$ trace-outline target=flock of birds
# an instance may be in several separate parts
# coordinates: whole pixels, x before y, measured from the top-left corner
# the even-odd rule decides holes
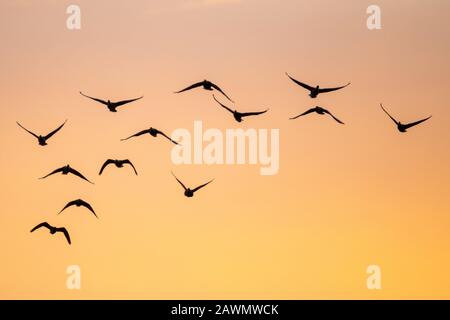
[[[328,88],[314,87],[299,81],[295,79],[286,73],[290,80],[301,87],[309,91],[309,97],[316,98],[321,94],[340,90],[350,85],[350,83],[343,86]],[[235,102],[217,85],[207,80],[203,80],[174,93],[180,93],[201,87],[206,90],[211,91],[216,90],[231,102]],[[132,99],[113,102],[107,99],[107,101],[89,96],[79,92],[83,96],[93,100],[106,106],[110,112],[117,112],[118,107],[134,102],[143,98],[143,96]],[[237,122],[242,122],[244,117],[253,116],[257,116],[266,113],[268,110],[252,112],[240,112],[230,108],[218,100],[213,93],[213,99],[223,108],[231,113]],[[81,173],[69,165],[61,167],[38,179],[44,179],[58,173],[65,175],[71,174],[80,178],[92,184],[94,184]],[[51,225],[47,222],[42,222],[31,229],[30,233],[41,228],[47,228],[52,235],[58,232],[63,234],[70,245],[71,239],[68,230],[64,227],[56,227]],[[66,121],[45,136],[36,134],[26,128],[17,122],[18,126],[36,138],[40,146],[46,146],[49,139],[64,127]],[[179,144],[163,132],[157,129],[150,127],[121,140],[122,141],[148,134],[153,137],[162,136],[174,144]],[[316,113],[320,115],[328,115],[340,124],[345,124],[336,117],[328,110],[319,106],[315,106],[296,116],[289,119],[294,120],[312,113]],[[137,176],[138,173],[132,162],[128,159],[121,160],[113,159],[108,159],[103,164],[99,172],[100,176],[109,165],[114,165],[119,168],[129,165]],[[405,132],[410,128],[415,126],[431,118],[431,116],[415,122],[404,124],[397,120],[389,114],[382,104],[380,104],[382,109],[396,125],[399,132]],[[87,202],[81,199],[77,199],[67,203],[64,207],[58,214],[73,206],[87,208],[97,219],[98,217],[92,206]],[[172,175],[184,190],[184,196],[189,197],[193,197],[194,193],[211,183],[213,179],[192,189],[188,187],[172,173]]]

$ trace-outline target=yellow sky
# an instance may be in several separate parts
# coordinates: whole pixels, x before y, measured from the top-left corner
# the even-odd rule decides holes
[[[323,298],[450,298],[450,232],[450,147],[448,89],[450,84],[449,1],[376,1],[382,11],[382,31],[369,31],[366,26],[368,1],[280,1],[258,0],[224,1],[133,1],[133,6],[122,1],[76,1],[82,12],[82,30],[70,31],[66,28],[66,7],[74,1],[8,1],[0,3],[0,36],[2,43],[0,66],[0,136],[1,226],[0,298],[44,299],[134,298],[141,299],[249,298],[288,299]],[[172,147],[167,141],[147,136],[124,142],[118,140],[151,125],[169,133],[178,128],[192,129],[195,120],[202,120],[205,128],[249,128],[280,129],[280,172],[274,176],[259,176],[259,166],[195,165],[172,165],[170,154]],[[172,92],[205,78],[220,84],[244,111],[269,107],[268,114],[237,123],[201,89],[177,95]],[[291,82],[283,73],[287,72],[304,82],[331,86],[353,82],[349,88],[311,100],[305,91]],[[144,99],[124,107],[115,114],[77,94],[80,90],[93,96],[117,100],[145,95]],[[433,119],[401,135],[378,106],[381,101],[394,116],[407,123],[433,114]],[[96,183],[94,186],[72,177],[54,176],[42,181],[37,178],[68,162]],[[73,240],[72,246],[42,230],[30,235],[29,230],[41,221],[68,228]],[[130,158],[140,174],[110,168],[100,178],[97,172],[106,158]],[[329,109],[346,123],[344,127],[323,116],[313,115],[293,121],[287,119],[317,104]],[[43,147],[15,124],[15,120],[38,133],[47,133],[67,119],[67,125]],[[182,190],[170,174],[171,170],[193,187],[215,177],[215,181],[191,199],[184,198]],[[64,204],[79,197],[91,203],[101,219],[97,220],[82,209],[74,208],[57,217]],[[382,273],[382,291],[366,289],[367,265],[380,265]],[[74,264],[81,266],[81,290],[66,289],[66,266]]]

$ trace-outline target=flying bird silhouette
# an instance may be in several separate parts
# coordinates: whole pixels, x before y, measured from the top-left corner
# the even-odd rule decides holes
[[[49,139],[63,127],[67,121],[67,119],[64,123],[54,130],[46,135],[45,136],[39,135],[36,134],[27,129],[23,126],[17,121],[16,122],[20,127],[35,137],[36,137],[40,146],[46,146],[47,144],[47,140]]]
[[[154,137],[157,137],[157,135],[161,135],[163,136],[173,143],[177,145],[179,144],[175,141],[171,139],[171,138],[161,131],[157,129],[151,127],[148,129],[143,130],[124,139],[121,139],[121,141],[124,141],[134,137],[137,137],[145,134],[149,134]]]
[[[51,172],[45,176],[44,176],[38,179],[44,179],[52,175],[60,172],[64,175],[68,175],[70,173],[92,184],[95,184],[89,180],[79,172],[76,170],[70,167],[70,165],[66,165]]]
[[[114,164],[117,168],[121,168],[125,165],[123,164],[129,164],[133,169],[136,175],[138,175],[138,174],[134,166],[131,162],[131,161],[127,159],[123,160],[117,160],[109,159],[105,161],[100,170],[99,175],[101,175],[103,171],[109,164]]]
[[[143,96],[137,98],[115,102],[108,100],[107,101],[89,96],[84,94],[80,91],[80,94],[83,96],[98,102],[102,104],[106,105],[110,112],[117,112],[117,107],[136,101],[143,98]]]
[[[194,196],[194,193],[207,185],[213,181],[214,179],[193,189],[188,188],[177,178],[173,172],[171,173],[178,182],[184,189],[184,195],[189,198]]]
[[[264,110],[266,111],[255,112],[251,112],[243,113],[236,111],[238,110],[233,110],[228,107],[220,102],[220,101],[216,99],[215,95],[213,95],[214,100],[221,106],[233,114],[234,118],[237,122],[241,122],[243,121],[243,117],[260,115],[266,113],[269,109]]]
[[[404,133],[408,131],[406,130],[421,123],[426,121],[432,117],[433,116],[430,116],[424,119],[411,123],[407,124],[403,124],[392,117],[386,110],[381,103],[380,105],[383,110],[392,120],[397,126],[397,128],[400,132]]]
[[[230,101],[234,103],[234,101],[227,95],[224,92],[220,87],[213,83],[207,80],[203,80],[203,81],[196,83],[186,88],[179,91],[174,92],[176,93],[180,93],[199,87],[203,87],[203,89],[210,91],[211,91],[214,89],[218,91],[222,94]]]
[[[38,229],[42,227],[44,227],[48,229],[52,235],[56,233],[56,232],[60,232],[63,233],[69,244],[69,245],[71,244],[71,240],[68,232],[66,228],[62,227],[54,227],[47,223],[48,222],[43,222],[34,227],[30,232],[33,232]]]
[[[335,91],[346,87],[351,84],[350,82],[347,84],[343,86],[332,88],[320,88],[318,85],[315,87],[310,86],[297,80],[293,78],[287,73],[286,74],[293,82],[302,87],[310,91],[310,92],[309,96],[312,98],[316,98],[319,94],[324,93]]]
[[[289,119],[292,120],[293,120],[311,113],[315,112],[318,114],[322,115],[327,114],[331,116],[334,120],[341,124],[345,124],[342,121],[337,118],[330,112],[322,107],[317,106],[315,107],[310,109],[301,114],[296,116],[292,118]]]
[[[78,200],[75,200],[68,202],[65,206],[58,214],[58,215],[61,213],[66,209],[72,206],[74,206],[78,207],[82,206],[86,208],[93,213],[96,218],[98,218],[94,210],[90,204],[81,199],[76,199]]]

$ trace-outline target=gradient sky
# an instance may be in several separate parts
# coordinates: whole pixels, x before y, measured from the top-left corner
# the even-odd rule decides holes
[[[0,298],[63,299],[117,298],[130,299],[201,299],[408,298],[450,298],[450,132],[449,128],[450,48],[450,2],[445,0],[376,1],[382,11],[382,31],[368,31],[366,9],[373,1],[227,0],[180,1],[111,1],[13,0],[0,2],[1,57],[0,62],[0,136],[1,226]],[[177,128],[192,129],[194,120],[202,120],[205,128],[280,128],[280,174],[273,176],[259,176],[259,166],[173,165],[170,158],[171,145],[164,140],[145,137],[124,142],[118,140],[150,125],[170,133]],[[201,89],[178,95],[172,92],[204,78],[217,82],[236,100],[238,109],[249,110],[270,107],[270,113],[238,124]],[[307,83],[331,86],[353,82],[347,89],[311,100],[305,91],[288,80],[284,71]],[[77,94],[81,90],[90,95],[115,100],[145,95],[144,99],[122,108],[116,115]],[[37,178],[68,162],[96,182],[94,186],[72,177],[54,176],[42,181]],[[28,230],[41,221],[67,227],[72,236],[72,246],[42,230],[31,235]],[[140,174],[137,178],[128,170],[107,170],[100,178],[97,171],[106,158],[130,158]],[[381,101],[395,117],[407,123],[433,114],[433,119],[401,135],[379,107]],[[287,119],[317,104],[329,108],[347,124],[342,127],[326,117],[314,115],[293,121]],[[17,126],[15,120],[38,133],[47,133],[67,119],[67,125],[42,149],[35,139]],[[171,169],[188,184],[196,185],[215,177],[215,181],[191,199],[183,197],[182,190],[170,174]],[[372,292],[366,288],[366,267],[374,263],[382,267],[382,290]],[[65,203],[79,197],[91,202],[101,219],[97,220],[77,207],[56,216]],[[70,32],[66,27],[66,8],[70,3],[81,6],[82,30]],[[82,290],[66,289],[66,267],[72,264],[81,266]]]

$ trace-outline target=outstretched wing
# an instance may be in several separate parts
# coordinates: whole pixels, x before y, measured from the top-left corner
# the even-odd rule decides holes
[[[194,192],[195,192],[204,187],[213,181],[215,179],[211,180],[208,182],[204,184],[199,186],[192,190]]]
[[[138,175],[138,174],[134,166],[130,160],[127,159],[122,162],[125,164],[129,164],[133,169],[136,175]]]
[[[33,232],[38,229],[42,227],[47,227],[45,228],[51,229],[51,226],[46,222],[45,222],[38,224],[38,225],[33,228],[32,228],[30,232]]]
[[[211,86],[218,91],[224,95],[227,99],[233,103],[235,102],[226,94],[225,93],[220,87],[215,84],[211,82]]]
[[[50,138],[56,133],[64,126],[67,121],[66,119],[65,122],[57,128],[45,136],[44,139],[46,140]]]
[[[159,134],[163,136],[173,143],[177,145],[178,145],[178,142],[177,142],[173,140],[168,136],[166,134],[159,130],[155,129],[158,135]]]
[[[64,208],[58,213],[58,215],[64,211],[66,209],[76,204],[76,200],[72,201],[66,204]]]
[[[84,94],[80,91],[79,93],[84,96],[100,103],[105,104],[103,105],[107,105],[109,104],[105,101],[104,100],[92,97],[89,96]]]
[[[129,139],[133,137],[142,136],[140,135],[148,134],[150,130],[148,129],[144,130],[143,130],[126,138],[125,139],[121,139],[121,141],[124,141]]]
[[[17,121],[15,122],[23,129],[32,135],[37,138],[39,138],[38,135],[37,135],[34,133],[30,131],[24,127]]]
[[[430,116],[426,118],[415,122],[404,125],[405,129],[407,129],[417,125],[421,123],[426,121],[432,117],[433,116]]]
[[[315,108],[312,108],[308,110],[303,113],[289,119],[292,120],[293,120],[305,115],[309,114],[313,112],[315,112]]]
[[[222,107],[232,113],[234,113],[234,111],[225,105],[223,104],[218,100],[217,99],[214,94],[213,96],[214,100]]]
[[[185,190],[187,190],[186,186],[175,176],[173,172],[171,172],[172,174],[178,182],[184,189]]]
[[[203,82],[199,82],[185,88],[179,91],[174,92],[176,93],[180,93],[196,88],[202,86],[204,82],[202,81]]]
[[[386,110],[380,102],[380,105],[382,109],[391,119],[394,123],[398,125],[400,123],[390,115]]]
[[[83,200],[80,199],[81,203],[82,207],[83,206],[93,213],[96,218],[98,218],[98,217],[95,212],[91,205]]]
[[[72,168],[71,169],[70,167],[69,172],[75,175],[88,182],[92,184],[94,184],[79,172],[76,170]]]
[[[44,179],[50,176],[59,172],[62,172],[64,168],[65,167],[61,167],[61,168],[56,169],[48,174],[44,176],[39,178],[40,179]]]
[[[266,113],[269,109],[266,109],[266,110],[258,112],[253,112],[241,113],[241,116],[244,117],[250,116],[254,116]]]
[[[109,159],[105,161],[100,170],[99,175],[101,175],[104,169],[110,164],[114,163],[114,161],[115,160]]]
[[[351,84],[350,81],[349,83],[343,86],[332,88],[319,88],[319,93],[323,93],[330,92],[342,89],[346,87]]]
[[[126,100],[124,100],[112,103],[116,106],[117,107],[118,107],[122,105],[126,104],[139,100],[143,98],[143,96],[137,98]]]
[[[286,74],[293,82],[302,87],[310,91],[314,90],[314,88],[293,78],[286,72]]]
[[[328,114],[337,122],[341,124],[345,124],[343,122],[336,117],[330,112],[328,110],[324,109],[324,112]]]
[[[69,244],[71,244],[71,241],[70,236],[66,228],[62,227],[61,228],[57,228],[56,231],[57,232],[62,232],[64,235]]]

